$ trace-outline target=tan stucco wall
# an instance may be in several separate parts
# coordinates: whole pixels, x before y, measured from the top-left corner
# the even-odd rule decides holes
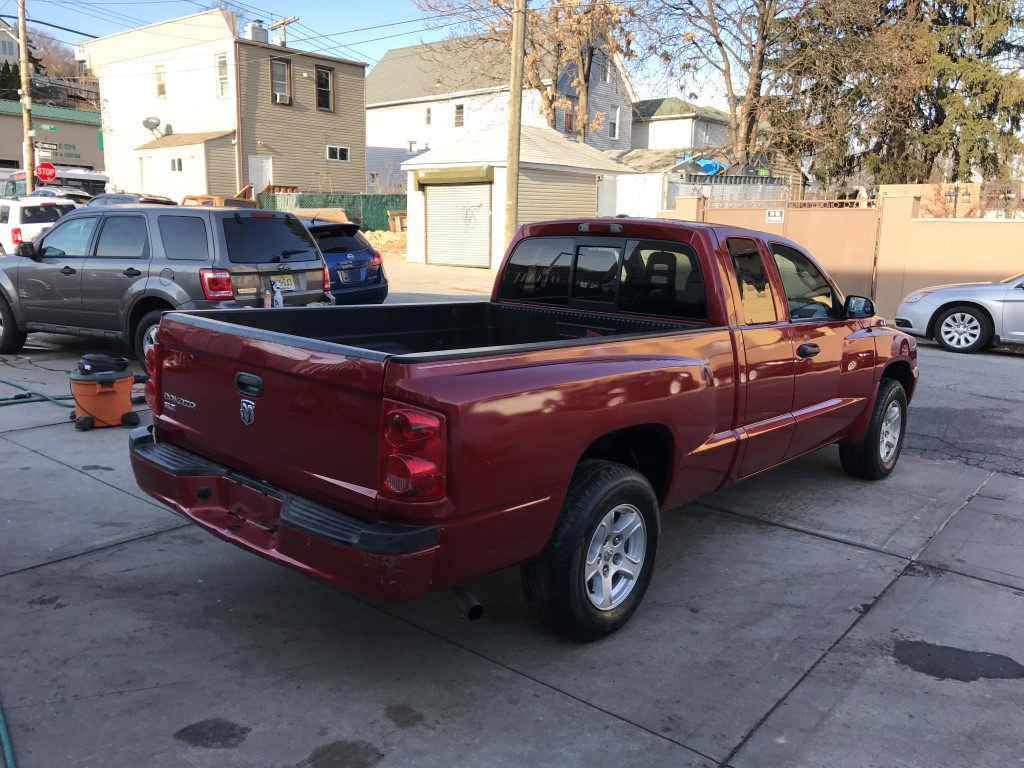
[[[1024,271],[1020,245],[1024,240],[1024,220],[934,219],[913,217],[919,205],[917,197],[891,197],[884,200],[882,225],[879,245],[875,300],[880,315],[892,318],[899,303],[907,294],[925,287],[964,282],[981,282],[1002,279]]]
[[[61,148],[53,152],[51,157],[36,157],[37,162],[47,161],[59,166],[78,167],[86,167],[100,171],[104,170],[103,151],[99,148],[98,141],[99,126],[54,120],[47,118],[33,118],[33,125],[56,125],[56,131],[43,130],[37,127],[35,141],[58,144]],[[22,167],[22,120],[20,115],[1,115],[0,120],[0,159],[15,162],[18,168]]]

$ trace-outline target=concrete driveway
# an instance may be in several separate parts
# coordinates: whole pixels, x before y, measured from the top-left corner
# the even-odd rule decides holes
[[[0,407],[0,691],[19,768],[154,767],[359,768],[373,766],[828,766],[832,768],[1005,766],[1024,759],[1024,481],[1020,398],[1024,356],[997,352],[962,358],[925,345],[921,352],[922,384],[910,412],[911,435],[896,473],[877,485],[844,476],[833,448],[666,514],[658,567],[646,602],[624,631],[584,647],[545,634],[526,609],[514,570],[470,585],[487,610],[481,622],[464,621],[447,593],[394,605],[355,598],[235,549],[186,524],[137,490],[128,465],[125,429],[75,432],[63,407],[48,401]],[[20,355],[0,357],[0,379],[50,394],[67,393],[67,373],[92,342],[40,336]],[[0,382],[0,398],[19,391]]]

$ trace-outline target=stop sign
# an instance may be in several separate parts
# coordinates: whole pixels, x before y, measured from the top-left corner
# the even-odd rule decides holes
[[[49,182],[56,178],[57,172],[55,167],[50,162],[44,162],[37,165],[35,171],[35,175],[40,181]]]

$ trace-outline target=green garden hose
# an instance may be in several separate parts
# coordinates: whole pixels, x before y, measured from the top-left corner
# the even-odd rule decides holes
[[[6,385],[21,390],[27,394],[21,394],[10,396],[0,398],[0,406],[11,405],[33,402],[48,401],[60,406],[67,408],[74,408],[74,403],[63,402],[74,399],[73,395],[65,395],[51,396],[31,390],[19,384],[5,380],[0,379],[0,384]]]

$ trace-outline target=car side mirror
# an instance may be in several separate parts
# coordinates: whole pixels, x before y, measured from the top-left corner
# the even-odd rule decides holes
[[[844,305],[844,319],[863,319],[872,317],[875,313],[875,308],[873,302],[868,298],[860,296],[853,295],[846,297]]]
[[[37,252],[35,244],[30,242],[22,242],[17,245],[16,252],[19,256],[31,258],[35,258],[37,256]]]

